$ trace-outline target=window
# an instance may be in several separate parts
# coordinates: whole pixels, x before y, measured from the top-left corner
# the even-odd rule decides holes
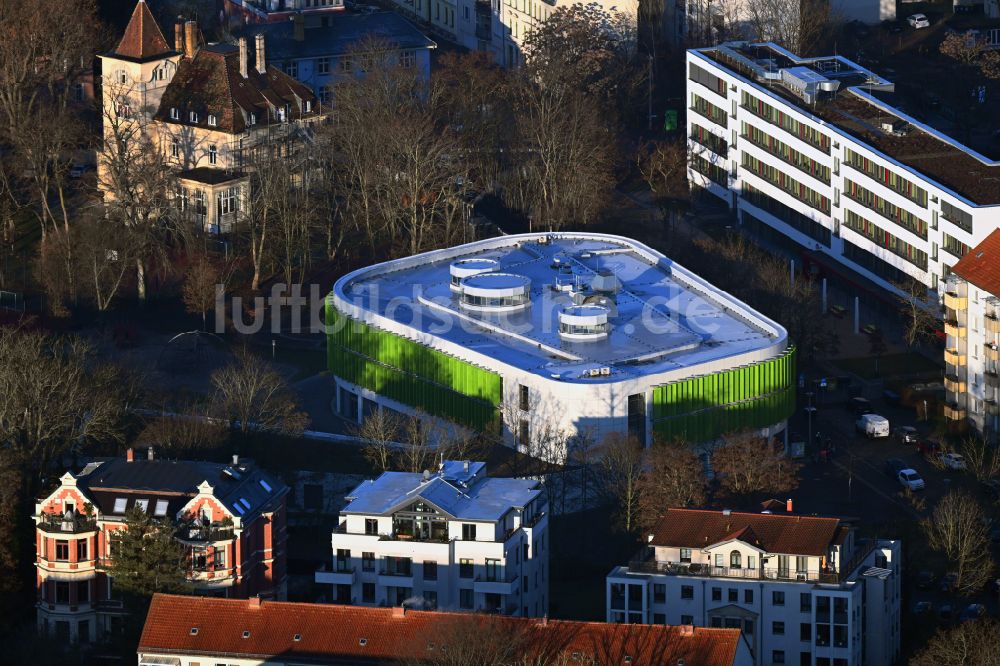
[[[525,411],[530,411],[529,389],[527,386],[521,385],[519,387],[519,406],[520,410]]]
[[[374,603],[375,599],[376,587],[375,583],[366,582],[362,584],[362,601],[366,603]]]
[[[312,110],[312,101],[310,100],[306,100],[305,102],[304,109],[305,113],[310,113]]]
[[[290,61],[283,64],[283,69],[284,73],[293,78],[298,78],[298,65],[297,61]]]
[[[472,589],[464,589],[460,589],[460,608],[465,609],[472,609],[474,606],[474,593]]]
[[[785,596],[783,591],[772,591],[772,605],[777,606],[783,606],[785,603]]]
[[[193,111],[189,111],[189,121],[193,123],[197,123],[198,121],[198,116],[197,112]]]
[[[736,550],[732,550],[730,554],[730,568],[734,568],[737,569],[742,568],[742,557],[740,551]]]
[[[250,113],[249,116],[249,124],[252,126],[256,124],[256,114],[254,113]]]
[[[69,602],[70,582],[57,581],[55,584],[55,603],[60,604],[68,604]]]
[[[693,586],[687,585],[683,585],[681,588],[681,599],[694,599],[694,590]]]
[[[712,601],[721,601],[722,596],[722,592],[721,588],[717,587],[713,587],[711,593]]]
[[[136,508],[144,512],[148,512],[148,507],[149,499],[138,499],[135,503]]]
[[[374,571],[375,567],[375,557],[374,552],[363,551],[362,556],[362,571]]]
[[[123,70],[118,70],[117,75],[119,85],[120,84],[127,84],[127,73]]]
[[[474,566],[472,559],[466,559],[462,558],[464,559],[460,559],[460,563],[459,574],[460,578],[468,579],[473,577]]]
[[[745,619],[743,623],[743,630],[742,630],[744,634],[753,634],[754,627],[753,620]]]
[[[423,595],[424,599],[425,608],[429,610],[433,610],[437,608],[438,602],[438,595],[436,591],[425,591]]]
[[[728,601],[734,603],[738,602],[738,590],[734,588],[728,588]]]
[[[725,558],[724,554],[720,553],[715,553],[715,566],[719,568],[724,568],[725,564]]]
[[[666,624],[666,615],[661,613],[653,613],[653,624]],[[682,616],[682,618],[689,617],[691,616]],[[684,624],[683,619],[681,624]]]
[[[653,584],[653,599],[654,603],[665,603],[666,599],[666,584]]]
[[[692,625],[694,624],[692,615],[681,615],[681,625]],[[665,624],[665,619],[664,622]]]
[[[753,555],[748,555],[746,559],[747,560],[746,565],[746,569],[756,569],[756,557]]]
[[[216,116],[212,114],[208,114],[207,119],[207,121],[208,125],[213,127],[217,126],[217,118]]]
[[[518,443],[526,445],[530,442],[530,432],[528,420],[523,419],[519,421],[518,436]]]
[[[57,541],[55,547],[55,557],[57,561],[69,561],[69,545],[68,541]]]
[[[316,67],[317,73],[322,75],[326,75],[330,73],[330,57],[323,57],[317,59]]]
[[[684,563],[691,563],[691,548],[680,548],[680,561]]]
[[[77,603],[87,603],[90,599],[90,581],[79,581],[77,584]]]
[[[744,604],[752,604],[754,599],[754,593],[752,589],[745,589],[744,592]]]
[[[806,573],[808,570],[808,557],[802,556],[796,556],[796,573]]]
[[[476,541],[476,528],[478,527],[474,524],[462,524],[462,541]]]
[[[812,652],[804,651],[800,653],[800,666],[812,666]]]
[[[213,144],[209,146],[208,157],[209,155],[209,163],[214,166],[217,162],[217,146]]]
[[[131,117],[131,112],[130,105],[126,102],[119,102],[117,105],[116,114],[118,117],[127,118]]]
[[[224,569],[226,566],[226,551],[225,547],[217,547],[213,549],[214,563],[214,567],[217,569]]]
[[[77,557],[77,561],[86,561],[88,558],[88,541],[85,539],[79,539],[76,543]]]
[[[722,618],[715,616],[711,617],[710,624],[712,628],[722,628]]]
[[[800,641],[811,641],[811,623],[800,623]]]
[[[238,208],[237,204],[239,191],[237,187],[232,187],[222,191],[219,195],[219,212],[224,215],[236,212]]]
[[[332,97],[332,87],[328,85],[324,85],[319,88],[318,95],[319,100],[321,104],[326,105],[330,104]]]
[[[785,626],[784,622],[776,621],[772,623],[772,634],[775,635],[780,636],[785,634]]]
[[[811,612],[811,593],[800,593],[800,612]]]
[[[772,664],[785,664],[785,655],[784,651],[780,650],[773,650],[772,653]]]
[[[339,63],[339,67],[342,72],[349,73],[353,71],[353,61],[349,58],[345,57],[340,59]]]
[[[173,120],[179,120],[180,116],[179,110],[175,107],[171,107],[170,112],[170,118]]]
[[[181,153],[179,141],[176,139],[171,139],[171,146],[170,150],[172,158],[179,158]]]
[[[378,535],[378,519],[366,518],[365,521],[365,535]]]
[[[168,506],[168,502],[165,500],[157,500],[154,512],[154,516],[161,517],[165,517],[167,513]]]
[[[411,50],[404,50],[399,52],[399,64],[401,68],[412,68],[415,64],[415,53]]]
[[[830,645],[830,624],[817,624],[815,634],[816,634],[815,645],[824,647]]]

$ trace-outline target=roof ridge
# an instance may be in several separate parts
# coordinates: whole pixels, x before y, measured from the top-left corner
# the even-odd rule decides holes
[[[730,511],[729,516],[737,515],[761,517],[768,519],[778,518],[785,519],[798,519],[832,521],[843,522],[843,519],[835,516],[823,516],[793,513],[765,513],[749,511]],[[727,516],[722,512],[726,510],[714,509],[688,508],[679,507],[671,507],[666,510],[672,512],[704,513],[722,516]]]

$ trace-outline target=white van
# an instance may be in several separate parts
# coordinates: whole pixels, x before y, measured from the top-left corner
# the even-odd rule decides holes
[[[890,427],[889,420],[882,416],[875,414],[862,414],[856,423],[856,429],[870,439],[879,438],[887,438],[890,434]]]

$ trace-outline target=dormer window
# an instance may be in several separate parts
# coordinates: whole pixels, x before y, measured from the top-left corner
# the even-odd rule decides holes
[[[285,122],[286,120],[286,112],[285,108],[281,108],[277,109],[278,120],[281,122]]]
[[[307,113],[311,112],[312,108],[311,101],[306,99],[305,104],[305,112]]]
[[[198,116],[197,112],[193,111],[189,111],[189,121],[193,123],[197,123],[198,121]]]
[[[208,125],[213,127],[217,126],[217,118],[214,114],[209,114],[207,118],[207,121]]]
[[[173,120],[179,120],[180,116],[179,111],[176,107],[171,107],[170,112],[170,118]]]
[[[254,126],[252,125],[256,125],[256,114],[254,113],[250,113],[249,116],[249,125]]]

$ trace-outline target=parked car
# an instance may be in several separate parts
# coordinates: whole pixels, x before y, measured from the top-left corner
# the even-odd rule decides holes
[[[930,612],[933,608],[932,602],[928,601],[920,601],[915,604],[913,611],[916,614],[925,614]]]
[[[944,453],[940,455],[940,461],[946,468],[958,471],[966,469],[966,463],[962,455],[955,453]]]
[[[901,471],[907,467],[905,463],[901,459],[895,458],[890,458],[885,461],[885,473],[891,478],[897,478],[900,471]]]
[[[880,415],[868,413],[860,416],[856,423],[856,429],[870,439],[879,438],[887,438],[890,434],[890,424],[888,419]]]
[[[930,23],[926,15],[920,13],[911,15],[907,19],[908,24],[915,29],[920,29],[929,27]]]
[[[958,574],[954,572],[948,572],[941,580],[939,587],[940,591],[944,593],[948,593],[954,591],[958,578]]]
[[[977,619],[985,615],[986,609],[983,604],[973,603],[966,607],[961,614],[959,619],[961,623]]]
[[[921,589],[929,589],[933,584],[935,580],[935,576],[933,572],[927,570],[919,571],[917,578],[917,586]]]
[[[940,445],[936,442],[928,440],[922,440],[917,445],[917,451],[929,459],[936,456],[940,450]]]
[[[944,604],[939,607],[938,612],[938,616],[939,620],[943,621],[947,621],[951,620],[952,616],[952,606],[949,604]]]
[[[860,416],[866,414],[873,413],[870,401],[864,398],[858,397],[850,398],[848,405],[855,415]]]
[[[902,444],[915,444],[918,440],[918,436],[916,428],[911,426],[898,426],[893,429],[893,437]]]
[[[912,490],[921,490],[925,488],[925,484],[924,481],[916,471],[910,468],[907,468],[900,471],[897,476],[898,480],[903,487]]]

